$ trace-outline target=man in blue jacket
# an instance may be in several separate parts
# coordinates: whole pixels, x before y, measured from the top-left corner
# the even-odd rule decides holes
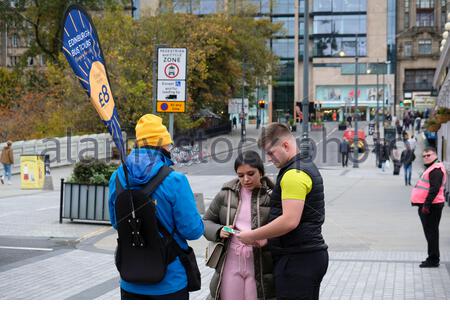
[[[203,236],[204,228],[202,220],[197,210],[195,199],[187,179],[184,174],[172,171],[157,188],[152,196],[156,204],[156,216],[161,225],[170,233],[175,229],[174,239],[183,250],[188,248],[186,240],[194,240]],[[133,149],[126,160],[130,189],[138,189],[149,182],[158,172],[163,165],[172,166],[169,149],[173,142],[169,133],[163,124],[161,118],[152,114],[147,114],[140,118],[136,126],[136,138],[137,148]],[[162,281],[156,284],[131,283],[121,279],[120,283],[122,300],[136,299],[141,300],[145,299],[154,300],[189,299],[189,294],[187,288],[187,278],[185,270],[178,257],[168,265],[166,274]],[[121,186],[126,187],[126,181],[123,168],[121,165],[111,176],[109,187],[109,205],[110,219],[113,226],[117,230],[117,224],[115,211],[116,191],[116,179],[118,175]]]

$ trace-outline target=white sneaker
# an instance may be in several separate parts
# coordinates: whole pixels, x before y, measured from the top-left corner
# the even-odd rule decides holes
[[[8,181],[7,184],[10,185],[12,184],[11,181]]]

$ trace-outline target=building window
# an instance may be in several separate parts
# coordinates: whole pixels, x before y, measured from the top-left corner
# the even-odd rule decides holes
[[[342,50],[345,54],[345,56],[355,56],[356,52],[355,37],[321,37],[314,39],[314,57],[324,57],[339,56]],[[366,56],[366,36],[362,37],[358,37],[358,56]]]
[[[420,55],[428,55],[432,54],[432,41],[430,40],[419,40],[418,43],[418,51]]]
[[[293,0],[285,0],[281,1],[274,1],[272,4],[272,14],[294,14],[295,12],[295,1]]]
[[[272,39],[272,50],[273,54],[281,58],[294,58],[294,39],[292,38],[290,39]]]
[[[405,0],[404,5],[405,3],[404,12],[404,29],[408,29],[409,27],[410,20],[409,11],[410,11],[409,8],[410,4],[409,0]]]
[[[294,80],[294,60],[281,60],[279,64],[278,75],[276,76],[276,80],[278,81],[282,81],[293,82]]]
[[[273,17],[272,20],[273,23],[281,23],[284,27],[279,31],[277,35],[280,36],[294,36],[295,34],[295,18],[293,17]],[[299,33],[301,36],[304,32],[304,25],[303,18],[299,18]]]
[[[15,48],[19,47],[19,38],[17,34],[13,34],[11,40],[11,44],[13,48]]]
[[[416,8],[419,9],[434,9],[434,0],[416,0]]]
[[[177,13],[187,13],[200,15],[207,14],[212,14],[222,12],[224,11],[224,0],[193,0],[189,1],[183,0],[173,0],[173,11]]]
[[[313,27],[313,33],[316,34],[366,34],[366,15],[339,15],[337,16],[318,16],[314,18]]]
[[[10,61],[10,66],[16,66],[19,62],[19,57],[17,56],[11,56],[9,57]]]
[[[416,0],[416,26],[421,27],[430,27],[434,26],[434,0]]]
[[[433,11],[429,12],[421,12],[417,11],[416,16],[416,26],[421,27],[430,27],[434,26],[434,13]]]
[[[367,9],[367,0],[314,0],[314,5],[313,7],[315,12],[365,12]]]
[[[412,55],[412,42],[406,42],[404,43],[404,47],[403,56],[406,57],[411,57]]]
[[[428,91],[432,89],[432,84],[434,76],[435,69],[405,69],[405,78],[404,91]]]

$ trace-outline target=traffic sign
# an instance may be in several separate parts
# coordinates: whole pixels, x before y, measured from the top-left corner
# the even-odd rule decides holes
[[[171,81],[163,80],[159,80],[157,88],[157,101],[186,101],[186,89],[185,91],[186,82],[181,80]]]
[[[176,113],[185,112],[185,102],[183,101],[179,102],[175,101],[158,101],[157,104],[157,112],[170,113]]]
[[[187,48],[158,48],[158,80],[186,80],[186,74]]]
[[[242,98],[234,98],[228,100],[228,113],[230,114],[237,113],[241,113],[242,111]],[[248,114],[249,102],[249,101],[246,97],[244,100],[244,113]]]

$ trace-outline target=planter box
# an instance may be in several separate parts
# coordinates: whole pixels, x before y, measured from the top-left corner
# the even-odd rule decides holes
[[[440,124],[434,124],[432,125],[426,126],[426,130],[432,132],[437,132],[440,128]]]
[[[71,221],[78,220],[98,222],[109,222],[109,214],[108,199],[109,189],[107,185],[89,185],[64,182],[64,178],[61,181],[60,208],[60,222],[61,224],[63,219],[68,219]]]
[[[447,122],[450,121],[450,115],[448,114],[438,114],[435,116],[437,121],[438,122],[442,124]]]
[[[338,126],[338,130],[341,131],[345,131],[347,129],[347,125],[345,124],[339,124]]]

